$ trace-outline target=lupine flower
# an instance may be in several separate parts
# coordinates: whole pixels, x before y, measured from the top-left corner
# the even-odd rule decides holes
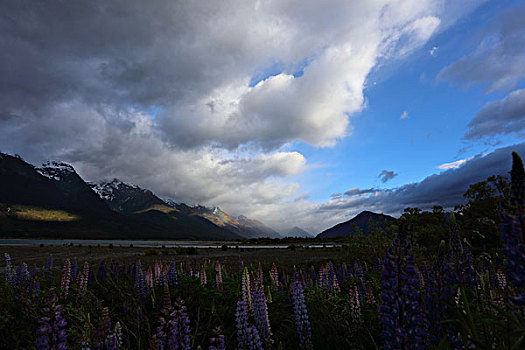
[[[154,270],[154,275],[155,283],[158,284],[160,283],[160,279],[162,275],[162,270],[163,266],[160,261],[155,261]]]
[[[207,278],[206,271],[204,265],[201,265],[200,278],[201,285],[204,286],[207,284]]]
[[[450,217],[450,248],[448,254],[446,264],[453,270],[454,276],[449,276],[455,278],[455,281],[450,281],[450,284],[459,283],[471,286],[475,286],[477,282],[475,278],[475,273],[472,260],[472,255],[467,245],[462,243],[459,235],[459,231],[456,222],[454,212],[451,212]]]
[[[57,304],[58,300],[53,287],[46,298],[46,306],[42,309],[43,315],[38,321],[40,326],[37,331],[38,338],[35,344],[38,350],[51,349],[64,350],[68,349],[66,343],[67,335],[65,329],[67,323],[62,313],[63,306]]]
[[[236,320],[238,348],[239,349],[249,349],[247,350],[263,349],[262,346],[257,328],[248,326],[248,304],[243,300],[239,300],[237,303],[236,314],[235,312]]]
[[[311,337],[311,330],[302,286],[300,282],[296,281],[292,285],[292,300],[296,324],[296,328],[299,338],[301,348],[312,348]]]
[[[517,288],[517,295],[511,299],[511,302],[517,305],[525,305],[525,172],[522,161],[518,154],[513,151],[513,163],[511,173],[511,185],[509,202],[504,205],[505,212],[500,215],[501,222],[500,226],[501,234],[501,238],[504,244],[503,253],[507,256],[506,264],[509,281]]]
[[[370,287],[368,287],[367,290],[365,300],[366,303],[370,305],[374,305],[376,304],[376,300],[375,299],[374,294]]]
[[[77,259],[75,259],[72,264],[71,267],[71,281],[73,281],[74,282],[77,278],[77,272],[78,268]]]
[[[53,259],[52,255],[50,255],[46,263],[46,271],[48,278],[50,284],[52,284],[53,275],[52,274],[53,263]]]
[[[445,243],[443,240],[439,247],[437,259],[431,268],[425,269],[426,277],[425,289],[426,293],[425,300],[427,319],[434,321],[429,323],[429,330],[432,343],[437,343],[446,334],[455,334],[456,326],[451,324],[445,325],[441,322],[449,318],[448,312],[452,305],[455,293],[453,287],[457,281],[452,267],[447,262],[448,257],[445,253]]]
[[[67,298],[70,283],[71,279],[71,264],[70,259],[66,259],[65,263],[64,263],[62,272],[61,289],[61,294],[63,298]]]
[[[276,263],[273,263],[270,271],[270,275],[272,280],[276,287],[279,287],[279,276],[277,268],[275,264]]]
[[[162,316],[159,317],[158,322],[157,331],[154,337],[156,338],[152,341],[156,346],[156,350],[164,350],[166,347],[169,334],[169,326],[170,328],[169,318],[172,313],[173,309],[171,302],[169,288],[167,284],[164,284],[163,304],[163,308],[161,310]]]
[[[108,307],[103,307],[97,332],[97,337],[98,341],[94,345],[94,349],[102,349],[113,350],[118,348],[117,341],[116,331],[111,328],[111,321]]]
[[[169,349],[180,349],[187,350],[191,349],[190,334],[190,321],[187,314],[186,307],[183,300],[179,297],[174,303],[174,309],[170,316],[170,337],[168,341]]]
[[[177,272],[176,263],[172,261],[169,267],[167,276],[168,284],[170,287],[175,286],[177,283]]]
[[[382,296],[383,304],[380,309],[381,313],[380,320],[383,328],[382,333],[384,340],[384,349],[423,349],[428,338],[426,319],[421,311],[419,303],[419,293],[415,290],[419,285],[417,273],[414,266],[413,257],[409,255],[411,246],[407,241],[406,227],[404,223],[400,223],[398,235],[394,240],[392,247],[388,249],[383,265],[382,278],[382,285],[384,289]]]
[[[357,285],[358,291],[360,295],[366,295],[365,280],[363,268],[360,266],[359,262],[355,261],[357,262],[354,265],[354,275],[357,279]]]
[[[88,262],[85,262],[84,265],[83,270],[79,276],[78,278],[79,288],[80,294],[84,295],[85,294],[87,290],[88,280],[90,272],[90,267]]]
[[[40,282],[37,275],[39,270],[38,267],[34,266],[30,273],[30,276],[29,293],[32,294],[36,291],[39,291],[40,289]]]
[[[247,338],[246,348],[249,350],[263,350],[263,348],[257,328],[254,326],[248,328],[246,334],[247,334],[246,338]]]
[[[149,288],[153,288],[154,284],[154,279],[153,272],[151,268],[152,267],[148,267],[148,269],[145,273],[145,280],[146,284]]]
[[[242,297],[250,309],[252,308],[251,290],[250,281],[250,276],[248,272],[248,269],[245,267],[242,274]]]
[[[221,327],[217,327],[213,332],[217,335],[209,339],[210,345],[208,349],[209,350],[224,350],[226,349],[225,344],[225,339],[224,335],[221,334],[222,330]]]
[[[216,281],[216,289],[222,291],[223,287],[222,286],[223,279],[222,281],[222,273],[221,264],[217,261],[215,265],[216,277],[215,275]]]
[[[115,325],[115,331],[114,329],[117,344],[117,348],[121,348],[123,345],[123,341],[122,328],[120,324],[121,323],[117,321]]]
[[[321,265],[319,270],[318,277],[319,275],[318,281],[319,279],[319,285],[325,292],[326,293],[328,286],[328,280],[327,273],[325,267]]]
[[[272,337],[272,333],[268,315],[267,302],[266,297],[262,288],[259,288],[254,291],[253,296],[253,309],[254,313],[255,325],[260,335],[266,344],[268,345],[273,343]]]
[[[352,282],[349,293],[350,299],[350,304],[351,316],[354,323],[360,323],[361,319],[361,304],[360,302],[358,289],[355,283]]]
[[[262,287],[263,285],[263,279],[264,273],[261,264],[259,263],[257,272],[257,276],[256,280],[257,282],[257,286]]]
[[[12,274],[11,257],[9,253],[4,253],[5,260],[6,264],[5,271],[5,279],[7,283],[10,283],[12,279]]]
[[[29,273],[28,268],[26,262],[15,268],[15,275],[13,279],[12,278],[12,283],[14,287],[21,287],[25,285],[28,280],[29,282]]]
[[[506,277],[502,270],[500,269],[498,269],[496,273],[496,278],[498,286],[500,289],[505,290],[507,285]]]
[[[99,266],[97,273],[97,280],[100,281],[105,281],[107,278],[107,267],[104,261],[102,261]]]

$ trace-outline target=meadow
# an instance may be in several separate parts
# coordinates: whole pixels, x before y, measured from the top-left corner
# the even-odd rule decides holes
[[[369,236],[358,235],[341,239],[342,247],[311,249],[303,248],[299,243],[290,245],[288,249],[149,249],[126,247],[4,247],[4,278],[0,286],[0,347],[7,349],[376,349],[525,349],[525,175],[521,162],[515,159],[508,196],[502,204],[499,216],[499,243],[489,247],[483,242],[470,245],[453,213],[440,227],[442,239],[424,244],[414,222],[403,217],[385,230],[376,230]]]

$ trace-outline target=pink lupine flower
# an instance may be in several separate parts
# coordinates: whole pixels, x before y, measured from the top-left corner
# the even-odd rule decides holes
[[[63,266],[61,285],[62,297],[67,299],[68,291],[71,279],[71,263],[69,257],[65,262]]]
[[[498,269],[496,273],[496,278],[500,289],[505,290],[507,285],[507,282],[506,277],[504,273],[501,269]]]
[[[359,294],[357,286],[356,286],[354,282],[350,287],[349,296],[350,294],[350,299],[351,315],[352,319],[355,323],[359,323],[361,319],[361,306],[359,298]]]
[[[370,305],[375,305],[376,303],[376,301],[373,292],[370,287],[368,287],[366,293],[366,295],[365,302]]]
[[[279,287],[280,284],[279,279],[278,271],[276,266],[275,263],[273,263],[270,271],[270,275],[272,280],[276,287]]]
[[[146,273],[145,280],[146,278],[146,283],[149,288],[153,288],[154,280],[153,273],[151,267],[149,267]]]
[[[321,266],[319,270],[319,275],[318,282],[319,286],[323,289],[325,289],[327,288],[328,280],[328,276],[324,266]]]
[[[207,284],[207,277],[204,265],[201,265],[200,277],[201,285],[204,286]]]
[[[259,262],[257,273],[257,283],[258,287],[263,287],[263,277],[264,273],[261,265]]]
[[[84,295],[86,293],[90,269],[89,263],[85,261],[83,270],[78,276],[78,281],[80,294]]]
[[[217,261],[215,265],[216,277],[216,285],[217,289],[222,291],[222,272],[220,263]]]
[[[244,302],[248,305],[251,310],[252,307],[251,291],[250,280],[250,276],[248,272],[248,269],[245,267],[242,274],[242,298]]]

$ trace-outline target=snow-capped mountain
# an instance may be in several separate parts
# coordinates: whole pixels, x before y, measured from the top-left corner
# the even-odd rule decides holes
[[[167,204],[147,189],[143,189],[136,185],[118,180],[117,178],[112,180],[103,182],[99,184],[89,183],[92,190],[100,196],[110,208],[118,212],[128,214],[143,211],[158,206],[168,208]]]
[[[77,173],[71,165],[61,162],[52,161],[48,161],[43,163],[41,168],[36,168],[37,173],[43,176],[53,180],[60,181]]]

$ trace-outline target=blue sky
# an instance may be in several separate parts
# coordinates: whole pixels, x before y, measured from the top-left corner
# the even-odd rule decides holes
[[[351,119],[354,130],[352,135],[341,141],[333,148],[317,148],[299,142],[293,148],[304,154],[313,168],[297,178],[312,200],[325,201],[329,194],[344,192],[352,187],[365,188],[395,188],[408,183],[419,182],[429,175],[441,172],[437,167],[442,164],[468,158],[481,153],[487,153],[499,147],[524,142],[521,138],[511,135],[503,135],[494,140],[472,141],[462,140],[468,124],[473,117],[486,103],[503,98],[509,92],[499,90],[487,94],[483,86],[462,87],[437,77],[442,69],[475,50],[484,32],[498,21],[502,12],[516,6],[519,2],[507,2],[489,1],[449,29],[433,37],[422,47],[406,58],[386,63],[368,76],[365,91],[366,107]],[[394,171],[398,176],[383,184],[378,176],[383,169]],[[515,89],[523,88],[525,84],[521,82]],[[406,110],[408,117],[400,119]],[[433,47],[437,49],[431,54]]]
[[[19,154],[34,164],[51,159],[70,163],[84,179],[95,182],[117,178],[151,190],[160,196],[194,205],[219,206],[234,217],[243,214],[283,231],[296,225],[316,233],[367,209],[397,215],[410,205],[428,209],[437,204],[450,208],[464,200],[462,196],[469,184],[506,171],[512,150],[523,150],[525,131],[525,7],[524,1],[451,0],[391,0],[369,1],[335,0],[233,0],[198,2],[159,0],[147,5],[141,0],[94,0],[89,2],[45,3],[37,6],[23,0],[3,4],[0,17],[0,75],[0,151]],[[457,161],[456,166],[442,167]]]

